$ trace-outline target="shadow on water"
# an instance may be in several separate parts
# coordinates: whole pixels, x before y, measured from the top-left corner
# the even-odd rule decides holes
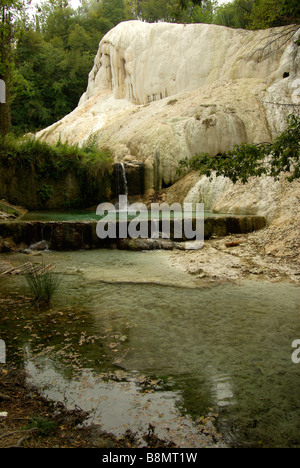
[[[67,272],[52,308],[38,311],[21,295],[24,286],[21,277],[1,278],[1,293],[7,297],[0,302],[1,334],[6,339],[9,359],[20,359],[31,373],[32,379],[49,397],[93,411],[90,419],[101,424],[105,430],[120,434],[130,427],[134,431],[143,432],[150,422],[157,430],[159,436],[176,440],[182,446],[198,446],[205,435],[197,430],[207,416],[205,431],[209,426],[211,417],[218,413],[217,426],[227,442],[235,446],[266,447],[300,447],[300,418],[299,367],[291,362],[292,340],[300,338],[299,307],[299,287],[290,284],[244,281],[207,288],[196,287],[189,276],[170,267],[169,254],[162,252],[127,252],[101,250],[101,251],[44,254],[44,261],[54,263]],[[13,255],[6,257],[16,264],[29,259],[24,255]]]

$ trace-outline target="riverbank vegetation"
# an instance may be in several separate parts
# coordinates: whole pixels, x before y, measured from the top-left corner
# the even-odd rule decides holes
[[[52,265],[46,265],[42,264],[39,268],[34,268],[31,263],[24,271],[23,275],[29,287],[34,303],[38,306],[49,306],[51,302],[54,295],[59,288],[60,285],[64,278],[64,274],[53,271]]]
[[[36,166],[36,170],[37,176],[41,178],[46,175],[50,175],[55,178],[60,176],[60,174],[71,169],[80,170],[81,166],[88,162],[94,162],[104,166],[112,162],[110,150],[106,149],[99,149],[95,140],[89,139],[85,145],[80,146],[77,144],[69,144],[65,142],[58,141],[55,145],[51,145],[32,136],[16,137],[11,134],[4,137],[0,137],[0,156],[2,161],[10,162],[16,160],[23,166],[29,165],[33,162]]]
[[[10,134],[0,138],[0,165],[1,175],[0,186],[3,196],[15,204],[20,204],[29,209],[47,208],[70,208],[74,206],[91,206],[106,198],[110,190],[110,183],[113,165],[111,152],[107,149],[99,149],[95,140],[89,139],[84,146],[72,145],[58,141],[55,145],[51,145],[31,136],[27,136],[18,138]]]

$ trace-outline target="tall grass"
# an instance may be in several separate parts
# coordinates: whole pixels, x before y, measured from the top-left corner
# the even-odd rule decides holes
[[[16,160],[18,164],[29,165],[34,164],[37,176],[41,177],[46,176],[58,177],[63,173],[72,169],[77,172],[82,170],[86,165],[97,163],[99,168],[106,169],[113,161],[111,152],[105,148],[99,149],[95,138],[89,138],[85,145],[72,144],[64,143],[59,140],[56,144],[51,145],[32,136],[26,136],[18,138],[11,134],[4,137],[0,137],[0,156],[3,161],[10,160]]]
[[[43,264],[40,269],[35,269],[32,265],[26,269],[23,273],[23,275],[26,280],[33,298],[33,301],[38,305],[43,305],[47,306],[51,304],[52,299],[54,295],[57,291],[61,284],[63,277],[63,273],[58,273],[48,268],[50,267]]]
[[[17,138],[13,135],[8,135],[4,138],[0,137],[0,176],[3,168],[3,174],[17,179],[22,177],[21,190],[18,192],[18,184],[5,182],[6,192],[6,198],[12,197],[16,204],[24,205],[22,190],[32,195],[29,208],[38,204],[37,209],[44,208],[47,201],[52,200],[52,204],[60,205],[64,208],[75,208],[95,205],[110,195],[113,170],[113,159],[111,151],[106,148],[100,148],[95,137],[90,138],[81,146],[60,141],[53,145],[47,143],[32,136]],[[70,201],[68,190],[63,194],[56,191],[56,187],[61,191],[59,182],[66,178],[70,173],[73,177],[73,192],[77,194],[75,199],[73,194]],[[34,184],[26,189],[26,180],[30,180],[34,176]],[[76,193],[76,181],[79,187]]]

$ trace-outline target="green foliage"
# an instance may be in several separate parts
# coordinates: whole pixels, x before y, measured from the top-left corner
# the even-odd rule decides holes
[[[88,140],[86,144],[81,147],[77,145],[71,145],[58,141],[56,145],[52,146],[40,140],[30,137],[24,137],[18,139],[10,134],[4,138],[0,138],[0,166],[22,168],[23,175],[34,173],[37,181],[40,185],[37,191],[38,198],[44,203],[50,199],[53,193],[52,185],[55,181],[59,181],[67,174],[74,174],[79,182],[82,196],[80,200],[70,200],[67,192],[65,195],[65,208],[77,205],[83,206],[87,203],[95,203],[99,196],[99,185],[101,180],[103,192],[107,189],[109,185],[112,162],[112,157],[111,152],[107,149],[99,149],[95,139]]]
[[[11,111],[13,128],[17,133],[25,133],[47,127],[72,111],[77,105],[80,97],[86,89],[88,75],[93,65],[94,58],[100,41],[105,33],[125,18],[125,13],[123,0],[84,1],[82,6],[76,12],[69,6],[69,2],[44,2],[37,12],[35,21],[29,20],[25,15],[19,23],[20,32],[14,53],[15,68],[13,74]]]
[[[10,131],[11,127],[10,102],[10,93],[12,85],[12,75],[14,63],[13,54],[13,44],[17,37],[16,18],[25,3],[20,0],[1,0],[0,5],[0,79],[4,80],[6,87],[6,102],[0,104],[0,135],[5,135]]]
[[[43,202],[45,202],[51,198],[53,191],[53,189],[51,185],[44,184],[37,190],[38,195]]]
[[[154,22],[163,21],[170,22],[193,23],[201,22],[202,23],[211,23],[213,15],[213,10],[216,5],[216,0],[125,0],[125,11],[127,19],[140,19],[149,22]]]
[[[27,430],[36,429],[36,430],[40,436],[47,436],[51,434],[56,428],[57,430],[57,423],[54,421],[49,420],[49,419],[39,415],[38,415],[29,419],[29,420],[25,428],[25,430]]]
[[[292,24],[300,24],[300,7],[299,0],[234,0],[228,3],[217,7],[214,16],[213,23],[235,28],[252,29],[261,29]]]
[[[201,175],[205,175],[209,177],[214,173],[218,176],[224,176],[230,178],[235,184],[238,180],[245,184],[250,177],[266,175],[278,179],[282,173],[288,173],[287,177],[289,181],[300,178],[300,118],[294,115],[288,117],[288,125],[285,131],[272,143],[263,143],[258,145],[244,144],[235,146],[233,150],[223,155],[212,156],[208,154],[198,154],[192,158],[183,160],[179,163],[180,170],[187,168],[199,171]]]
[[[235,0],[231,2],[217,7],[215,13],[213,20],[213,24],[223,25],[228,27],[237,28],[242,28],[244,29],[248,27],[250,23],[250,18],[254,3],[253,0]]]
[[[61,174],[71,170],[77,171],[91,161],[95,161],[100,167],[105,168],[112,163],[112,157],[110,151],[106,149],[100,150],[97,145],[95,140],[90,140],[84,145],[80,147],[76,144],[72,145],[58,141],[54,146],[33,137],[29,136],[18,138],[10,134],[5,137],[0,138],[0,160],[8,162],[14,160],[25,167],[34,164],[37,176],[41,178],[49,177],[58,178]]]
[[[299,0],[255,0],[251,14],[250,29],[261,29],[292,24],[300,24],[300,7]]]

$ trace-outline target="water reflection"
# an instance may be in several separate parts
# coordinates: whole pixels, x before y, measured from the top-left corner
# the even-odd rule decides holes
[[[61,401],[69,408],[79,407],[85,411],[90,412],[91,416],[86,420],[86,424],[92,424],[101,426],[101,428],[118,436],[122,436],[128,429],[135,433],[142,447],[143,441],[143,436],[147,434],[150,424],[155,429],[155,433],[159,438],[171,441],[181,448],[216,446],[216,440],[207,434],[203,434],[196,423],[191,418],[182,415],[178,408],[178,403],[181,397],[179,391],[163,391],[143,392],[139,384],[141,377],[139,373],[125,373],[121,372],[110,375],[109,379],[104,375],[100,375],[89,369],[82,369],[77,378],[67,379],[63,373],[58,371],[54,362],[44,357],[36,360],[27,346],[25,367],[30,376],[30,380],[42,390],[44,395],[55,401]],[[222,443],[218,442],[218,447],[226,446]]]
[[[231,380],[228,375],[216,375],[211,378],[212,394],[215,400],[218,407],[224,407],[229,405],[233,405],[235,403],[234,398],[234,394]]]

